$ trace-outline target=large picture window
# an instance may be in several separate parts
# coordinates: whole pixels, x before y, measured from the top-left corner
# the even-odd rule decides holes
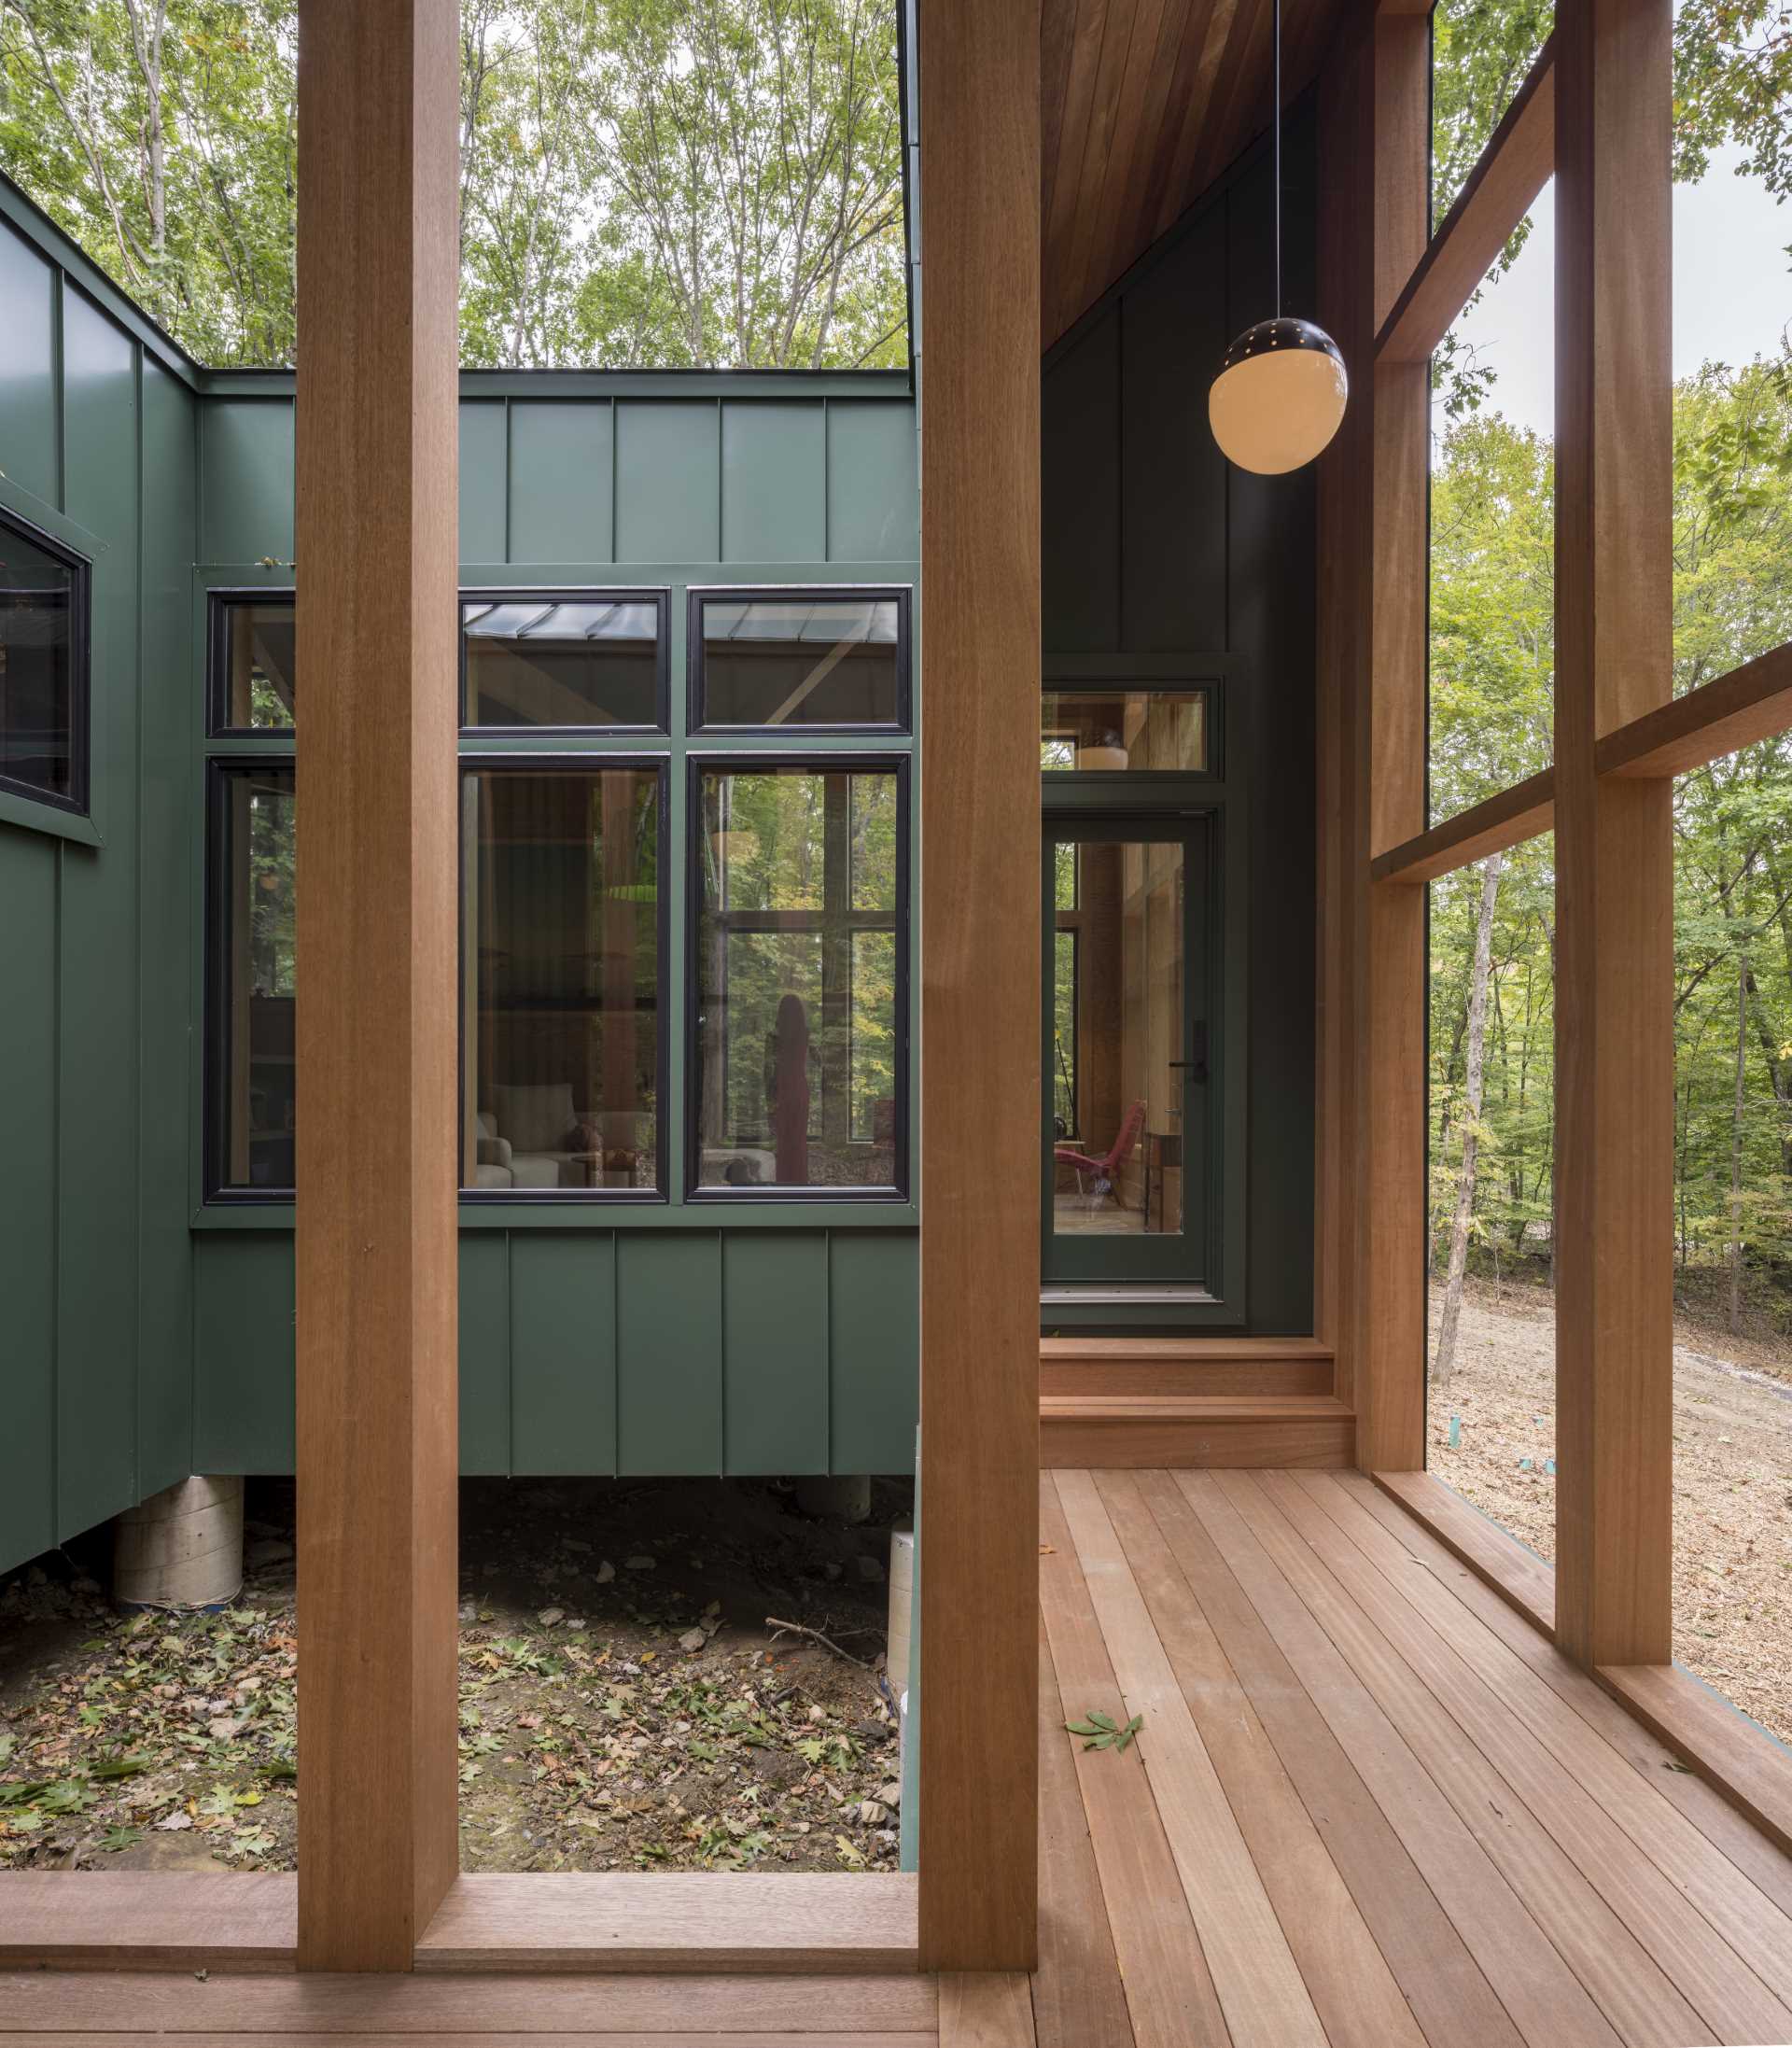
[[[295,774],[290,764],[217,764],[212,770],[209,945],[210,1079],[207,1107],[209,1179],[212,1191],[289,1199],[294,1185],[295,1073]]]
[[[462,765],[463,1184],[470,1192],[507,1197],[578,1194],[655,1195],[663,1189],[661,1094],[663,1067],[661,856],[665,770],[657,763],[531,760]]]
[[[24,522],[0,514],[0,788],[67,810],[85,813],[89,803],[89,579],[87,564]]]
[[[666,723],[666,600],[665,593],[647,591],[569,596],[525,592],[493,592],[464,596],[462,606],[464,724],[483,729],[664,731]]]
[[[908,721],[907,592],[814,589],[777,593],[693,592],[690,623],[693,729],[752,729],[786,727],[805,731],[907,730]]]
[[[693,768],[693,984],[696,1003],[692,1066],[693,1192],[709,1195],[902,1193],[906,1177],[906,873],[904,768],[891,762],[770,763],[756,760]]]

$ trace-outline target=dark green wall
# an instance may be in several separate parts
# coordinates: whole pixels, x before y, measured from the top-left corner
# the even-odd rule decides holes
[[[182,376],[64,269],[7,223],[0,223],[0,503],[73,545],[92,561],[92,828],[85,838],[14,802],[0,820],[0,1120],[6,1133],[0,1187],[0,1290],[6,1424],[0,1434],[0,1565],[50,1546],[189,1472],[191,1292],[185,1213],[188,1132],[185,1019],[157,1009],[155,992],[178,984],[189,938],[189,905],[169,882],[185,865],[187,762],[169,736],[192,668],[189,634],[196,400]]]
[[[0,806],[0,1281],[7,1425],[0,1435],[0,1570],[194,1471],[289,1471],[293,1455],[291,1210],[226,1211],[200,1199],[203,591],[213,585],[290,584],[293,546],[291,377],[197,371],[11,188],[0,179],[0,499],[93,560],[94,833]],[[682,1206],[619,1212],[462,1211],[462,1402],[465,1469],[481,1472],[781,1472],[912,1469],[917,1397],[917,1210],[819,1204],[738,1218]],[[672,585],[673,693],[682,705],[685,584],[917,581],[918,517],[914,401],[889,375],[694,377],[595,373],[468,374],[461,410],[463,580]],[[672,829],[681,836],[682,778],[674,776]],[[682,1005],[682,950],[675,946],[674,1015]]]
[[[1263,1334],[1309,1333],[1312,1318],[1315,951],[1314,502],[1311,470],[1282,478],[1257,478],[1225,464],[1206,422],[1208,383],[1232,336],[1273,311],[1267,156],[1249,158],[1047,356],[1043,393],[1043,632],[1048,670],[1054,655],[1226,655],[1234,658],[1223,708],[1227,779],[1248,796],[1247,1329]],[[1291,121],[1284,161],[1287,310],[1311,306],[1313,175],[1310,120]]]

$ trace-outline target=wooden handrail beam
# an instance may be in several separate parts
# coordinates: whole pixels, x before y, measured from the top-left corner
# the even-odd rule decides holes
[[[1792,728],[1792,642],[1785,643],[1621,727],[1598,741],[1596,759],[1600,775],[1653,779],[1671,778],[1718,760],[1739,749]]]
[[[1458,196],[1395,302],[1375,344],[1378,363],[1423,361],[1434,353],[1554,170],[1554,38],[1546,43]]]
[[[1551,831],[1554,823],[1554,769],[1546,769],[1373,859],[1370,873],[1374,881],[1421,885],[1469,865],[1491,853],[1507,849]]]

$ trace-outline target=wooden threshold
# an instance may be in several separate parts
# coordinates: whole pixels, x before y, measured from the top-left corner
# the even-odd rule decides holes
[[[1331,1396],[1272,1395],[1260,1396],[1053,1395],[1041,1397],[1040,1464],[1043,1469],[1117,1468],[1285,1467],[1339,1468],[1354,1463],[1355,1420],[1348,1406]]]
[[[255,1971],[291,1971],[297,1962],[298,1878],[290,1873],[241,1873],[58,1872],[0,1873],[0,1967],[15,1969]]]
[[[1553,1637],[1555,1622],[1555,1580],[1553,1571],[1516,1538],[1442,1481],[1427,1472],[1376,1472],[1372,1476],[1377,1486],[1415,1518],[1462,1563],[1545,1634]]]
[[[1792,1855],[1792,1752],[1681,1665],[1600,1666],[1593,1674],[1599,1683],[1689,1767],[1788,1855]]]
[[[868,1974],[912,1972],[917,1969],[917,1884],[914,1875],[891,1873],[529,1873],[459,1875],[415,1949],[415,1969],[421,1972],[623,1971]]]

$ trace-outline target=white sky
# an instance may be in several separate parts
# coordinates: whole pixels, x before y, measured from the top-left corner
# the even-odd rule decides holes
[[[1735,363],[1779,352],[1782,332],[1792,319],[1792,273],[1785,248],[1792,241],[1792,203],[1779,206],[1757,179],[1735,175],[1743,151],[1731,146],[1714,154],[1706,176],[1695,186],[1675,186],[1673,196],[1673,372],[1676,378],[1694,372],[1708,358]],[[1533,209],[1533,229],[1516,265],[1457,327],[1477,346],[1478,360],[1494,368],[1498,375],[1483,405],[1546,435],[1553,430],[1553,310],[1554,215],[1552,180]]]

